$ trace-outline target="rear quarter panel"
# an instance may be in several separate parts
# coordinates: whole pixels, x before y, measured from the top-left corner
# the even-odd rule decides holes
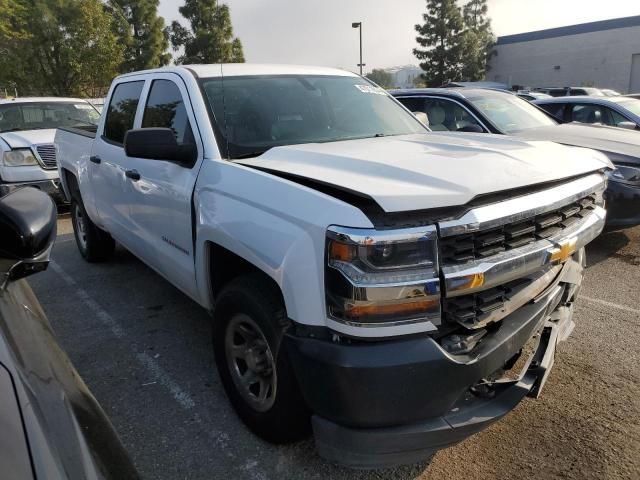
[[[88,173],[88,164],[94,142],[94,138],[62,129],[56,130],[55,142],[57,149],[58,169],[62,186],[67,200],[71,199],[71,191],[65,170],[71,173],[76,177],[85,208],[93,221],[97,223],[99,219],[95,205],[94,193],[90,187],[90,183]]]

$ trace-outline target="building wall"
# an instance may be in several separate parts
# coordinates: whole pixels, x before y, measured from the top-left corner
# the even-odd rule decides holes
[[[393,88],[413,88],[415,79],[420,76],[423,72],[421,68],[413,65],[406,65],[406,66],[388,68],[384,70],[392,75],[393,79]]]
[[[551,86],[594,86],[614,89],[624,93],[628,92],[630,84],[632,60],[634,54],[640,54],[640,26],[634,26],[558,37],[497,45],[497,55],[492,58],[490,70],[487,74],[487,80],[502,82],[511,85],[521,85],[534,87]]]

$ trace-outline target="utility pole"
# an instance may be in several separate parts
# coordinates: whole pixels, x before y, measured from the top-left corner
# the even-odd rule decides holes
[[[363,74],[363,67],[366,65],[363,63],[362,42],[362,22],[353,22],[352,24],[352,28],[358,28],[359,30],[359,40],[360,58],[360,62],[358,65],[361,77]]]

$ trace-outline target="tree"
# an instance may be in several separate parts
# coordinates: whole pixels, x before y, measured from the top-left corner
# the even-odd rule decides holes
[[[234,38],[229,8],[226,4],[219,4],[217,0],[186,0],[184,6],[180,7],[179,12],[190,24],[190,31],[175,20],[172,24],[170,30],[170,37],[174,51],[184,47],[184,54],[176,60],[178,64],[201,63],[219,63],[244,62],[244,56],[241,42],[238,38]]]
[[[465,26],[462,36],[462,50],[463,62],[461,76],[464,80],[471,81],[476,81],[484,79],[487,71],[487,65],[490,58],[495,52],[493,48],[495,41],[492,31],[490,19],[487,17],[488,11],[487,0],[470,0],[463,8],[463,14]]]
[[[160,67],[168,64],[171,59],[171,54],[167,52],[169,45],[169,35],[163,17],[158,16],[158,8],[159,0],[110,0],[110,5],[114,14],[119,15],[126,20],[128,27],[121,35],[121,40],[126,46],[124,63],[122,67],[122,71],[134,71]]]
[[[458,80],[461,74],[462,58],[462,33],[464,26],[462,14],[455,0],[427,0],[427,11],[423,16],[424,23],[414,26],[419,35],[416,39],[421,48],[416,48],[412,51],[416,57],[424,62],[419,64],[426,73],[422,75],[430,86],[439,86],[450,80]]]
[[[27,28],[26,35],[1,42],[4,55],[0,55],[0,82],[16,83],[21,94],[50,94],[62,96],[93,94],[97,88],[105,88],[118,72],[118,68],[123,60],[124,47],[120,45],[114,31],[112,20],[100,0],[30,0],[23,2],[22,22]]]
[[[24,30],[24,21],[25,3],[21,0],[0,0],[0,42],[5,42],[15,38],[24,36],[26,32]]]
[[[370,73],[366,74],[366,77],[380,86],[384,88],[393,88],[393,76],[388,72],[382,69],[373,69]]]

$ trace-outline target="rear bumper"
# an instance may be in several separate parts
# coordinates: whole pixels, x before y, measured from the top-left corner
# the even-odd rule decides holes
[[[606,223],[607,227],[628,227],[640,224],[640,187],[613,181],[609,181],[608,187],[605,193],[605,197],[607,201],[607,219]]]
[[[508,413],[527,395],[537,396],[552,366],[557,341],[566,339],[573,327],[571,305],[563,302],[570,294],[575,292],[581,278],[581,266],[577,280],[573,273],[573,282],[558,284],[539,298],[506,317],[499,328],[469,355],[450,355],[431,337],[352,345],[288,336],[287,345],[304,396],[314,414],[313,421],[314,436],[319,453],[331,461],[357,468],[377,468],[423,461],[438,450],[454,444],[483,429]],[[533,344],[530,356],[511,379],[492,377],[520,353],[525,344]],[[482,394],[470,392],[482,382]]]
[[[8,183],[0,182],[0,196],[3,196],[11,192],[20,188],[29,187],[37,188],[48,194],[58,203],[65,203],[66,201],[60,185],[60,181],[57,179],[52,179],[48,180],[44,180],[24,182]]]

